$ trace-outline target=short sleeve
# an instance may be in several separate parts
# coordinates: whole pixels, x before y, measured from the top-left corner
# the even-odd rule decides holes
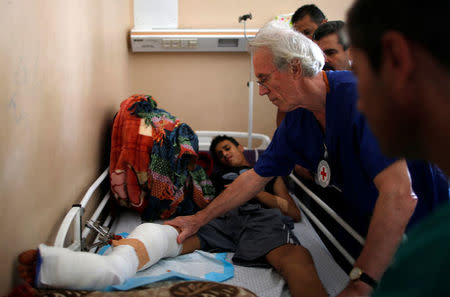
[[[281,124],[280,127],[277,129],[269,146],[265,151],[260,157],[255,165],[254,169],[257,174],[264,177],[277,176],[284,176],[289,174],[292,170],[294,166],[293,161],[288,158],[282,158],[280,153],[288,151],[287,139],[282,136],[286,134]]]
[[[254,168],[256,173],[263,177],[276,176],[286,176],[291,172],[295,164],[299,164],[306,167],[315,158],[311,156],[311,152],[316,153],[320,151],[317,147],[318,143],[322,143],[317,139],[321,136],[320,128],[312,113],[306,110],[300,108],[286,114],[286,116],[279,128],[277,129],[269,146],[259,159]]]

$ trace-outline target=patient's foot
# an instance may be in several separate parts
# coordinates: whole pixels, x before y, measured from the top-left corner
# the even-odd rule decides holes
[[[18,256],[18,260],[19,264],[18,267],[18,271],[20,276],[24,281],[30,285],[34,285],[34,281],[36,276],[36,269],[38,254],[38,250],[36,249],[34,250],[28,250],[24,252],[23,252]]]

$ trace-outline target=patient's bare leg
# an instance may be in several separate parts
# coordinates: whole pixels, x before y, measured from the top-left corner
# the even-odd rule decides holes
[[[185,254],[194,252],[195,250],[199,250],[200,248],[200,240],[198,236],[194,235],[185,240],[183,243],[181,254]]]
[[[288,285],[289,290],[292,297],[318,297],[322,296],[327,297],[328,295],[319,278],[313,262],[313,260],[308,250],[302,246],[287,244],[273,250],[266,255],[266,258],[271,265],[283,276]]]
[[[194,235],[184,240],[180,254],[185,254],[194,252],[195,250],[199,250],[201,247],[200,240],[198,236],[196,235]],[[181,229],[177,227],[173,226],[177,231],[179,233],[181,233]]]

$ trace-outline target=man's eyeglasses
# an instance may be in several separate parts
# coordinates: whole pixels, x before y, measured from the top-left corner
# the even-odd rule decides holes
[[[256,82],[257,84],[266,88],[266,84],[271,77],[272,74],[276,71],[278,70],[276,69],[274,70],[268,74],[263,76],[260,76],[260,79],[257,81]]]

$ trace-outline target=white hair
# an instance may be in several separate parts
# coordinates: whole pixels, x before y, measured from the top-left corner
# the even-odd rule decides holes
[[[271,21],[262,27],[257,34],[254,39],[249,42],[250,49],[253,51],[258,48],[265,47],[269,49],[273,55],[273,62],[279,70],[286,70],[288,65],[293,61],[297,59],[300,63],[302,68],[302,75],[306,77],[311,77],[317,75],[322,69],[324,65],[324,55],[320,48],[312,41],[302,34],[291,29],[287,23],[278,21]]]

